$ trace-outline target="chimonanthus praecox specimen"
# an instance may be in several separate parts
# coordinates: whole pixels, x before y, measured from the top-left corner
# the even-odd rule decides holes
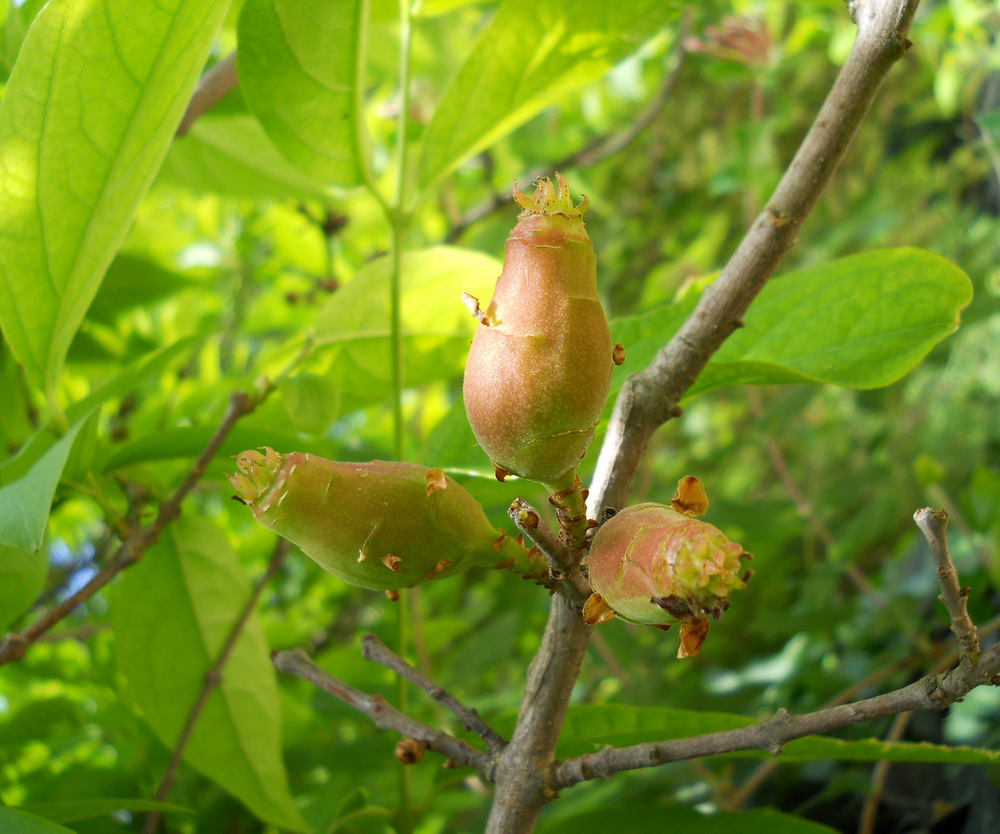
[[[595,252],[582,218],[589,202],[574,207],[565,179],[557,172],[558,191],[550,180],[541,178],[532,198],[514,188],[514,198],[523,210],[507,242],[504,266],[489,305],[483,310],[476,299],[466,294],[463,299],[480,322],[470,350],[464,381],[465,405],[474,433],[502,479],[509,473],[536,481],[555,492],[572,486],[577,465],[590,444],[610,391],[614,353],[605,314],[597,294]]]

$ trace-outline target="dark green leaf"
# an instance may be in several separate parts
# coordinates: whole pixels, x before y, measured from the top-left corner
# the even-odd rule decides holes
[[[764,831],[770,834],[834,834],[835,830],[825,825],[767,809],[757,809],[745,812],[719,812],[706,814],[689,807],[662,804],[642,805],[631,804],[627,806],[604,808],[564,818],[552,823],[539,825],[539,834],[618,834],[623,831],[633,834],[662,834],[669,831],[703,834],[759,834]]]
[[[74,834],[69,829],[41,817],[36,816],[15,808],[0,807],[0,830],[7,834]]]
[[[138,798],[121,799],[105,798],[96,798],[54,802],[35,803],[24,806],[25,810],[56,823],[69,823],[106,816],[120,810],[136,812],[157,811],[189,814],[193,813],[190,809],[172,803]]]

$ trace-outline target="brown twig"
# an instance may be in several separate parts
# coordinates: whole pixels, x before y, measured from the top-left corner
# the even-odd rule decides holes
[[[888,760],[883,760],[876,763],[872,772],[872,786],[865,801],[859,821],[858,834],[874,834],[878,808],[883,796],[888,775],[892,762]],[[886,741],[893,742],[901,740],[912,717],[913,712],[905,712],[897,715],[894,719],[890,731],[886,737]]]
[[[947,672],[929,675],[900,689],[871,698],[803,715],[793,715],[783,709],[767,721],[734,730],[706,734],[701,736],[641,744],[623,748],[610,748],[563,762],[555,768],[555,787],[563,788],[596,778],[606,778],[619,772],[657,766],[670,762],[743,750],[761,749],[778,756],[788,741],[810,735],[824,733],[876,718],[919,709],[943,709],[966,695],[979,685],[1000,685],[1000,643],[981,653],[975,662],[964,662]]]
[[[685,45],[690,29],[690,14],[686,14],[677,35],[670,70],[653,99],[628,126],[619,131],[594,137],[582,148],[553,163],[538,167],[527,177],[530,182],[555,171],[561,171],[571,168],[588,168],[610,157],[626,148],[655,120],[672,96],[688,51]],[[510,204],[510,193],[495,193],[461,217],[451,228],[445,238],[446,242],[453,243],[471,226]]]
[[[957,571],[951,558],[946,535],[948,516],[943,510],[937,512],[929,507],[915,511],[914,520],[926,539],[937,566],[937,573],[942,589],[939,599],[944,603],[951,617],[951,629],[957,638],[961,649],[961,655],[976,658],[980,651],[980,645],[976,627],[969,616],[967,606],[970,588],[961,586],[959,581]]]
[[[131,530],[114,554],[86,584],[58,605],[50,609],[24,631],[9,633],[0,644],[0,666],[23,659],[28,647],[59,622],[80,604],[88,600],[122,571],[137,563],[148,549],[155,544],[163,530],[180,515],[182,502],[193,489],[229,434],[240,419],[253,411],[271,389],[260,394],[252,395],[242,392],[233,393],[225,416],[214,434],[180,485],[170,498],[160,503],[155,519],[145,528],[137,526]]]
[[[375,662],[392,670],[424,691],[432,698],[450,711],[462,722],[466,729],[480,736],[492,752],[500,751],[508,742],[485,722],[476,710],[466,706],[450,693],[435,683],[383,644],[376,635],[369,633],[362,638],[363,656],[368,660]]]
[[[577,605],[583,605],[591,594],[590,584],[579,570],[579,559],[572,549],[554,533],[535,508],[523,499],[517,497],[508,508],[508,514],[519,531],[538,548],[548,563],[550,577],[558,586],[568,600]]]
[[[235,89],[239,82],[236,64],[237,54],[235,50],[202,75],[194,92],[177,130],[175,136],[181,137],[187,134],[196,120],[213,108]]]
[[[301,649],[293,651],[282,651],[274,653],[272,657],[275,667],[281,672],[301,677],[338,698],[371,718],[379,729],[395,731],[403,737],[425,742],[428,749],[446,756],[454,766],[469,766],[480,772],[488,781],[492,781],[493,761],[489,754],[476,750],[465,742],[407,716],[387,703],[379,694],[369,695],[331,676],[312,661]]]
[[[276,574],[290,549],[288,540],[279,538],[274,554],[264,574],[257,583],[235,622],[217,658],[206,674],[204,683],[189,713],[175,746],[163,778],[154,798],[161,803],[166,801],[172,788],[187,745],[194,731],[203,710],[212,692],[223,682],[223,671],[250,617],[256,608],[262,592]],[[142,829],[142,834],[154,834],[163,814],[158,810],[154,810],[147,816]]]

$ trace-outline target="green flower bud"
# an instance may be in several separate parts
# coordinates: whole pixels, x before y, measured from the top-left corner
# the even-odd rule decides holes
[[[589,578],[594,592],[583,614],[590,624],[598,624],[616,615],[628,621],[665,628],[677,621],[682,622],[679,658],[697,654],[709,630],[709,617],[717,621],[730,604],[728,597],[732,591],[744,588],[752,572],[743,568],[740,560],[752,557],[738,544],[729,540],[718,528],[690,516],[707,509],[707,499],[697,507],[681,498],[686,488],[682,485],[672,507],[647,502],[627,508],[607,521],[594,536],[588,559]],[[700,484],[693,478],[684,480],[691,482],[700,490]]]
[[[397,462],[341,463],[304,453],[279,454],[268,447],[261,451],[246,451],[237,456],[238,473],[230,477],[238,499],[249,506],[259,521],[295,544],[324,569],[351,584],[377,590],[396,589],[447,576],[480,564],[510,569],[537,580],[546,575],[545,563],[535,548],[530,551],[490,524],[479,502],[441,470]]]
[[[606,318],[597,294],[595,254],[582,217],[588,201],[574,208],[565,179],[557,173],[558,192],[548,179],[540,179],[532,199],[515,189],[514,197],[523,210],[507,242],[504,268],[487,309],[481,310],[477,300],[466,294],[464,301],[480,321],[469,356],[463,383],[468,417],[479,442],[497,469],[499,478],[511,473],[559,489],[568,486],[593,437],[610,390],[613,350]]]

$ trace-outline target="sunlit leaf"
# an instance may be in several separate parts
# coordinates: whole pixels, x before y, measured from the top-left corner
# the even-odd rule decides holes
[[[192,127],[187,134],[174,142],[164,162],[158,181],[179,185],[196,192],[206,191],[246,199],[278,199],[293,196],[329,199],[329,189],[315,178],[297,169],[279,153],[256,119],[246,114],[202,116]]]
[[[486,148],[569,93],[599,78],[678,15],[681,4],[655,0],[614,3],[603,0],[506,0],[481,35],[462,68],[450,84],[436,110],[425,136],[420,180],[427,185],[441,179],[467,159]]]
[[[48,569],[47,555],[43,551],[34,552],[23,550],[0,544],[0,633],[6,630],[9,625],[32,605],[44,588]]]
[[[405,342],[404,382],[409,388],[435,380],[462,376],[476,322],[461,301],[463,291],[488,300],[503,265],[485,254],[455,247],[442,246],[405,253],[403,260],[403,298],[402,323]],[[315,342],[329,358],[328,379],[340,386],[345,408],[383,399],[392,391],[392,349],[390,319],[390,259],[385,256],[361,269],[352,281],[337,291],[322,310],[317,321]]]
[[[173,526],[135,568],[125,574],[114,616],[115,649],[119,668],[125,678],[124,698],[140,711],[167,749],[174,749],[211,666],[215,662],[251,592],[249,583],[222,530],[209,522],[190,519]],[[185,760],[227,789],[264,820],[283,828],[299,831],[306,829],[291,797],[281,752],[279,691],[260,622],[252,615],[230,656],[220,685],[209,696],[186,748]]]
[[[52,394],[58,383],[66,353],[105,272],[165,154],[228,5],[228,0],[53,0],[36,18],[23,45],[0,108],[0,320],[5,336],[35,386]]]
[[[327,183],[348,186],[360,181],[362,164],[358,143],[358,110],[362,15],[365,4],[357,0],[344,0],[332,3],[321,0],[247,0],[239,17],[238,69],[246,100],[265,131],[285,158],[302,170]]]

